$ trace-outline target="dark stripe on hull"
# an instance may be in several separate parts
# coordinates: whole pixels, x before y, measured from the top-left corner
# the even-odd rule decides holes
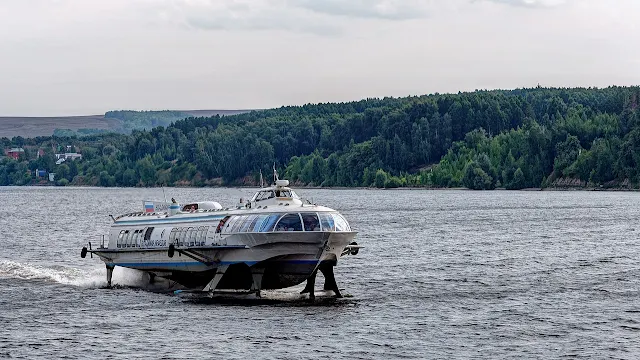
[[[226,271],[224,276],[218,285],[217,289],[250,290],[253,281],[252,276],[252,272],[263,273],[261,289],[279,289],[297,285],[306,280],[314,271],[318,263],[318,260],[273,260],[259,263],[251,267],[244,263],[237,263],[230,265]],[[163,277],[176,282],[188,288],[200,289],[205,287],[211,280],[215,276],[217,269],[213,269],[206,271],[198,271],[198,272],[174,270],[168,275],[162,275]],[[150,273],[154,270],[148,270]],[[137,264],[138,269],[140,264]]]
[[[316,261],[312,264],[298,264],[275,262],[266,264],[265,270],[262,282],[262,289],[279,289],[297,285],[306,280],[315,270],[318,262]]]

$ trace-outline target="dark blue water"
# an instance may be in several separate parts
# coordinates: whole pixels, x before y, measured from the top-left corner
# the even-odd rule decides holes
[[[301,287],[267,293],[263,301],[222,301],[188,295],[175,295],[160,288],[146,289],[144,276],[135,270],[116,269],[114,276],[115,289],[106,289],[104,264],[96,258],[80,259],[79,252],[84,243],[106,233],[111,221],[107,215],[141,209],[143,199],[163,199],[161,189],[41,188],[0,187],[0,358],[161,359],[188,358],[289,358],[560,358],[573,357],[634,359],[640,357],[640,193],[618,192],[491,192],[449,191],[301,190],[302,195],[341,211],[359,233],[356,240],[365,247],[357,256],[342,258],[336,269],[336,280],[350,297],[338,301],[322,300],[315,304],[291,300]],[[209,198],[228,205],[252,194],[251,190],[225,189],[166,189],[167,196],[183,201]]]

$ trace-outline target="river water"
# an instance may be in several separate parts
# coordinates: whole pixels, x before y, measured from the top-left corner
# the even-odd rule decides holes
[[[364,247],[357,256],[342,258],[335,270],[338,283],[350,297],[336,301],[323,299],[314,304],[289,299],[302,287],[266,293],[263,301],[222,301],[146,288],[144,277],[138,271],[116,268],[113,289],[106,289],[105,267],[98,258],[80,259],[80,247],[106,233],[111,221],[108,216],[141,209],[143,199],[163,199],[162,189],[1,187],[0,194],[0,358],[157,359],[192,358],[259,359],[351,358],[552,358],[579,357],[632,359],[640,357],[640,192],[551,192],[388,190],[327,190],[305,189],[298,191],[305,197],[341,211],[359,233],[356,239]],[[184,202],[210,198],[228,206],[253,193],[250,189],[165,189],[166,195]]]

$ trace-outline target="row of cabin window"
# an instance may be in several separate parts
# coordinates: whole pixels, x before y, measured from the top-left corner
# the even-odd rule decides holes
[[[170,243],[178,244],[180,246],[201,246],[205,245],[207,231],[209,230],[209,226],[202,226],[198,227],[181,227],[172,229],[170,235]],[[120,231],[117,242],[117,248],[134,248],[141,247],[144,241],[148,241],[154,228],[152,226],[147,228],[132,230],[124,230]]]
[[[336,213],[291,213],[283,215],[277,214],[243,215],[231,217],[224,226],[222,232],[227,233],[260,232],[285,231],[350,231],[350,227],[344,218],[340,215]]]
[[[176,244],[179,246],[204,246],[206,242],[206,236],[210,226],[201,226],[199,227],[183,227],[173,228],[170,233],[169,244]]]
[[[132,230],[124,230],[120,231],[117,241],[117,247],[121,248],[140,247],[142,240],[149,240],[149,239],[154,228],[152,227],[147,228]]]

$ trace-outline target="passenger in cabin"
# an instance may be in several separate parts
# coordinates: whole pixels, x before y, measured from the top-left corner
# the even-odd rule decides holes
[[[318,222],[317,221],[313,221],[311,224],[311,231],[320,231],[320,227]]]
[[[319,224],[317,220],[311,217],[303,217],[305,231],[319,231],[320,229]]]
[[[220,233],[225,224],[229,217],[226,217],[222,219],[218,225],[216,231],[216,233]]]

